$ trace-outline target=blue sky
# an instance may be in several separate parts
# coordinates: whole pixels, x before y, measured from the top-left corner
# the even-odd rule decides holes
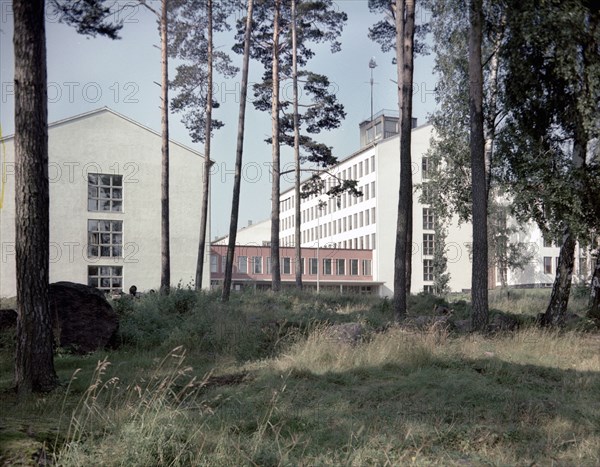
[[[159,40],[155,18],[143,7],[135,6],[120,13],[125,22],[121,40],[113,41],[103,38],[86,38],[47,15],[47,42],[50,122],[107,106],[155,130],[160,131],[160,89],[154,82],[160,82],[160,54],[157,47]],[[374,110],[397,109],[396,87],[392,81],[396,76],[391,53],[385,54],[367,36],[368,28],[379,19],[368,11],[367,0],[337,0],[336,7],[348,13],[348,21],[341,39],[342,51],[332,55],[327,46],[314,48],[317,53],[310,63],[310,69],[327,75],[337,90],[339,99],[345,106],[347,117],[340,129],[318,136],[319,140],[333,147],[335,156],[344,158],[359,148],[358,124],[370,116],[369,59],[374,56],[378,65],[374,72]],[[239,100],[239,75],[230,79],[216,78],[215,98],[222,104],[215,116],[226,124],[213,138],[211,158],[216,162],[212,183],[212,237],[223,235],[228,231],[232,190]],[[255,222],[268,218],[270,211],[270,180],[267,165],[271,159],[271,148],[263,140],[270,135],[270,120],[268,115],[256,111],[248,104],[244,156],[246,167],[240,209],[239,225],[244,227],[250,219]],[[14,60],[12,49],[12,1],[0,0],[0,118],[3,134],[13,133],[14,97],[12,91]],[[413,114],[421,124],[435,108],[434,90],[436,78],[433,74],[433,55],[416,58],[414,83]],[[192,143],[179,114],[172,114],[170,120],[170,137],[203,153],[203,146]],[[263,71],[258,62],[250,62],[250,81],[259,81]],[[216,45],[230,51],[232,32],[216,37]],[[286,150],[282,153],[282,164],[292,162],[292,153]],[[417,11],[417,22],[428,20],[426,11]],[[241,57],[231,52],[233,62],[241,67]]]

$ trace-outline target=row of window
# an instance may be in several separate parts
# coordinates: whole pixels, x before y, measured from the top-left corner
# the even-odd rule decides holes
[[[328,189],[338,184],[340,180],[357,180],[371,173],[375,172],[375,156],[373,155],[368,158],[364,159],[349,167],[338,172],[337,177],[333,177],[325,179],[326,187]],[[312,194],[307,199],[313,199],[319,195]]]
[[[302,241],[303,243],[315,241],[318,239],[343,233],[375,223],[376,208],[373,208],[346,216],[329,222],[325,222],[321,225],[306,229],[302,233]]]
[[[375,197],[376,186],[374,181],[358,188],[364,195],[357,197],[348,193],[343,193],[339,199],[330,198],[321,207],[318,205],[312,206],[301,211],[301,222],[305,223],[352,206]],[[292,212],[291,216],[284,217],[282,221],[282,230],[293,227],[294,223],[294,216]]]
[[[316,275],[320,273],[324,275],[337,275],[341,276],[348,275],[355,276],[359,275],[370,276],[372,273],[372,265],[371,260],[367,259],[360,260],[356,259],[322,258],[321,263],[321,268],[319,271],[319,258],[308,258],[308,275]],[[244,274],[263,274],[263,264],[265,265],[264,270],[264,274],[271,274],[271,258],[259,256],[238,256],[234,268],[236,272]],[[290,257],[282,257],[280,260],[280,267],[282,275],[290,275],[295,274],[295,268],[294,259]],[[224,273],[226,257],[221,255],[221,269],[219,272],[219,255],[211,254],[211,273]],[[305,258],[301,258],[301,273],[305,275]]]
[[[376,237],[375,233],[362,236],[337,242],[328,242],[322,245],[325,248],[352,249],[376,249]],[[292,247],[295,245],[295,236],[292,235],[281,237],[281,246]],[[304,242],[309,246],[311,245],[311,241]],[[312,245],[316,245],[316,240],[314,240]]]

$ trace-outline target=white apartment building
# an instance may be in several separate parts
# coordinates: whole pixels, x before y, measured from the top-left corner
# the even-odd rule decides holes
[[[309,248],[321,247],[329,248],[373,250],[373,282],[381,283],[378,294],[390,297],[393,293],[394,261],[399,185],[399,137],[397,133],[397,119],[393,112],[383,111],[361,125],[361,148],[338,163],[324,179],[328,187],[338,183],[337,179],[355,179],[363,195],[359,198],[344,193],[339,200],[329,199],[327,195],[313,196],[301,200],[301,246]],[[531,222],[510,241],[526,243],[535,258],[522,270],[506,272],[509,285],[527,287],[549,286],[553,282],[560,248],[543,240],[540,230]],[[413,196],[412,293],[431,291],[433,286],[433,249],[435,238],[433,227],[433,213],[429,207],[419,201],[420,190],[416,188]],[[449,224],[446,240],[447,271],[450,275],[449,287],[453,291],[471,289],[471,274],[470,245],[472,241],[472,225],[468,223],[459,224],[455,217]],[[418,126],[413,119],[412,142],[413,182],[416,186],[427,180],[427,153],[434,128],[429,124]],[[282,192],[280,200],[280,232],[281,246],[293,246],[295,242],[295,194],[293,188]],[[243,230],[243,242],[238,238],[237,244],[261,245],[270,239],[269,220],[259,224],[260,229],[249,226]],[[590,272],[587,252],[578,247],[574,280],[586,280]],[[500,271],[491,271],[490,288],[500,285]],[[219,239],[226,244],[227,238]]]
[[[161,137],[159,133],[107,108],[103,108],[50,124],[49,129],[50,237],[50,282],[70,281],[92,285],[107,292],[126,291],[134,284],[141,291],[160,287],[161,185]],[[170,191],[171,275],[172,285],[193,283],[195,275],[200,223],[199,217],[202,195],[203,155],[178,143],[170,141]],[[16,295],[15,246],[14,138],[9,136],[1,140],[2,160],[2,198],[0,202],[0,239],[1,249],[0,278],[0,296],[8,297]],[[210,285],[207,257],[203,284]]]

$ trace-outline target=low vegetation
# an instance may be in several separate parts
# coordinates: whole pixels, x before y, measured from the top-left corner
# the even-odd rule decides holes
[[[584,319],[572,320],[571,329],[560,332],[542,330],[533,324],[536,315],[544,310],[549,290],[497,292],[489,299],[495,313],[511,313],[521,324],[517,331],[489,335],[463,334],[438,326],[418,330],[394,325],[390,302],[375,297],[246,292],[232,296],[230,303],[221,303],[215,294],[180,289],[168,296],[150,295],[134,300],[127,297],[113,303],[120,316],[120,349],[80,357],[58,352],[55,365],[64,385],[51,393],[18,405],[11,387],[13,357],[10,331],[0,339],[0,400],[3,416],[0,426],[0,462],[7,465],[305,465],[600,465],[600,337]],[[360,323],[365,330],[359,343],[337,339],[329,331],[332,324]],[[430,296],[411,297],[410,315],[431,314],[441,300]],[[446,304],[459,319],[468,317],[468,302],[451,296]],[[575,291],[570,310],[583,317],[587,297]]]

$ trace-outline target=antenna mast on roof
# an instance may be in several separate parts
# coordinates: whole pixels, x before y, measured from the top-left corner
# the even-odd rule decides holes
[[[369,62],[369,66],[371,74],[370,82],[371,90],[370,99],[371,121],[373,121],[373,88],[374,84],[373,73],[374,68],[377,66],[375,59],[375,57],[371,57],[370,61]]]

